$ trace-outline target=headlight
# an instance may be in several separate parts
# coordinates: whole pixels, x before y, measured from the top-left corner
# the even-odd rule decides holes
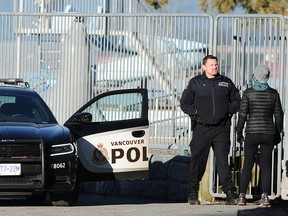
[[[62,155],[69,154],[74,152],[74,146],[70,143],[68,143],[66,144],[52,145],[50,156],[57,156]]]

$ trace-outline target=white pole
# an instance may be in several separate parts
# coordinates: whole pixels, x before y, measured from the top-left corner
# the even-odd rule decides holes
[[[20,76],[20,43],[21,45],[20,40],[20,36],[18,32],[21,31],[22,23],[22,18],[23,17],[19,16],[19,22],[17,22],[16,29],[17,27],[16,31],[17,35],[16,50],[17,48],[16,57],[16,72],[18,79]],[[23,0],[20,0],[19,3],[19,12],[23,12],[24,5]]]

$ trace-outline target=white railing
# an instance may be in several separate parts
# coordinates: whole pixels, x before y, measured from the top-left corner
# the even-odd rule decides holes
[[[272,72],[269,84],[280,92],[284,110],[287,102],[286,86],[287,78],[287,45],[285,27],[285,19],[278,15],[253,15],[249,16],[221,15],[213,18],[209,15],[177,14],[150,14],[98,13],[94,14],[74,12],[70,13],[59,12],[41,13],[17,12],[13,13],[0,13],[0,77],[22,77],[45,99],[61,124],[87,101],[97,94],[110,90],[143,87],[148,89],[149,97],[150,143],[151,147],[187,149],[191,138],[190,123],[189,118],[180,110],[179,101],[182,92],[190,78],[201,72],[202,58],[208,53],[218,55],[221,73],[230,77],[241,90],[250,83],[254,67],[261,63],[269,65]],[[281,158],[287,159],[288,147],[284,137],[283,148],[275,148],[275,167],[277,171],[273,177],[276,190],[271,187],[273,197],[277,197],[280,192],[279,186],[281,169]],[[235,139],[234,130],[236,119],[234,119],[231,134],[231,163],[241,158],[240,148]],[[223,196],[215,169],[211,169],[211,190],[214,196]],[[233,174],[238,181],[239,167],[234,167]],[[211,168],[215,161],[211,160]]]
[[[0,65],[0,75],[4,77],[21,77],[30,82],[31,87],[35,89],[46,101],[50,106],[60,123],[64,123],[78,108],[96,94],[109,90],[125,88],[145,87],[149,89],[150,107],[150,115],[152,131],[151,142],[159,144],[159,137],[163,146],[168,146],[173,144],[187,146],[190,137],[188,117],[179,109],[179,100],[182,91],[190,78],[199,72],[202,59],[207,52],[211,42],[209,36],[212,21],[210,16],[176,15],[161,16],[153,15],[149,16],[145,15],[103,14],[96,15],[61,13],[20,13],[4,14],[0,15],[3,30],[0,34],[0,46],[1,50]],[[184,138],[179,132],[179,128],[186,133]],[[204,22],[208,28],[200,28]],[[188,27],[193,25],[193,29]]]

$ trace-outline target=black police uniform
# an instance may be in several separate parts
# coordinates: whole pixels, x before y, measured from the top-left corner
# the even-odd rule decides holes
[[[239,110],[240,102],[241,98],[238,90],[232,81],[227,77],[219,74],[210,79],[204,73],[191,79],[188,85],[183,92],[181,97],[180,104],[182,111],[191,117],[192,122],[197,120],[197,124],[193,125],[193,136],[190,143],[191,157],[189,172],[189,186],[198,192],[199,188],[199,184],[204,174],[208,157],[210,149],[212,145],[216,158],[216,165],[223,191],[226,193],[231,190],[235,191],[230,168],[228,165],[228,156],[230,149],[230,134],[231,116]]]

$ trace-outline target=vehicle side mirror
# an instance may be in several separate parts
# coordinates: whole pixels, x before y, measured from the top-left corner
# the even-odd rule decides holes
[[[81,113],[76,113],[76,114],[72,116],[71,121],[74,122],[86,123],[90,123],[92,120],[92,114],[88,112],[83,112]]]

